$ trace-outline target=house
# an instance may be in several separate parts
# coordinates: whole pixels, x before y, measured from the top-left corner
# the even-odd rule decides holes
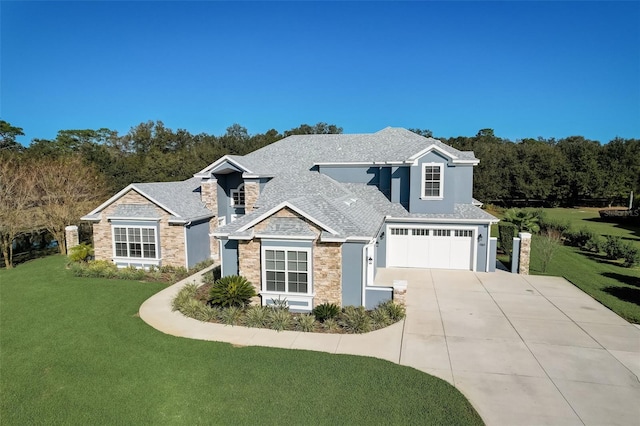
[[[473,168],[479,161],[472,152],[459,151],[432,138],[426,138],[401,128],[387,128],[372,134],[293,135],[244,156],[226,155],[184,182],[131,184],[82,219],[93,221],[96,259],[111,259],[119,265],[149,266],[163,264],[189,266],[208,257],[220,259],[223,276],[240,274],[252,282],[265,305],[284,298],[292,309],[308,311],[320,303],[373,306],[394,296],[390,286],[377,286],[374,280],[377,269],[387,267],[456,269],[489,272],[495,268],[496,240],[490,237],[490,227],[498,220],[479,208],[480,203],[472,198]]]

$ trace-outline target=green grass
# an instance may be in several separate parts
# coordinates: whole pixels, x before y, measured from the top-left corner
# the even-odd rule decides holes
[[[136,315],[143,300],[165,287],[161,284],[73,277],[64,267],[65,257],[54,256],[23,264],[13,270],[0,270],[0,416],[3,425],[48,424],[336,424],[482,424],[481,419],[465,398],[446,382],[410,368],[371,358],[256,347],[234,347],[227,344],[192,340],[165,335],[149,327]]]
[[[602,254],[587,253],[573,247],[561,246],[555,254],[545,274],[564,277],[585,292],[604,305],[632,323],[640,323],[640,267],[628,268],[622,267],[620,261],[606,260]],[[588,208],[549,208],[544,210],[549,219],[569,222],[573,230],[578,230],[585,227],[601,235],[617,235],[626,241],[630,241],[640,247],[640,226],[626,224],[622,225],[599,220],[598,209]],[[530,271],[534,274],[544,274],[541,270],[540,255],[537,249],[536,236],[533,238]],[[491,231],[497,235],[497,226],[493,226]],[[500,260],[504,261],[504,257],[499,256]]]

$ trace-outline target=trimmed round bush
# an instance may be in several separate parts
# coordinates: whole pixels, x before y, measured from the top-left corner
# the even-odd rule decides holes
[[[214,283],[210,291],[210,302],[214,305],[225,307],[243,307],[249,304],[251,298],[256,296],[255,290],[252,284],[243,277],[235,275],[221,278]]]

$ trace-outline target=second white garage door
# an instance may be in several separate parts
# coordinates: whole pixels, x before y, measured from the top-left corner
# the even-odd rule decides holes
[[[398,227],[390,227],[388,232],[387,251],[387,267],[406,267],[429,268],[472,270],[474,233],[474,229],[453,229]]]

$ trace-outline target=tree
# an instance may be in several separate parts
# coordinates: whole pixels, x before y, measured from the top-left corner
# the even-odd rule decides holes
[[[430,138],[434,136],[433,135],[432,131],[428,129],[410,128],[408,130],[424,137]]]
[[[288,130],[284,132],[284,136],[287,137],[293,135],[325,134],[341,134],[344,129],[333,124],[328,124],[324,122],[320,122],[315,125],[311,126],[307,124],[301,124],[299,127]]]
[[[14,151],[18,151],[22,149],[22,145],[16,141],[16,136],[24,136],[23,129],[18,127],[13,126],[8,122],[0,119],[0,152],[7,150]]]
[[[12,268],[13,260],[13,243],[17,236],[23,232],[31,231],[36,226],[32,218],[33,208],[29,209],[32,202],[35,175],[30,165],[24,163],[20,157],[14,154],[3,153],[0,157],[0,243],[6,269]]]
[[[51,160],[45,159],[36,160],[32,167],[33,173],[37,173],[37,179],[34,187],[37,200],[37,211],[44,226],[54,237],[58,241],[60,252],[66,254],[65,227],[71,225],[78,225],[81,217],[95,207],[96,203],[105,199],[107,195],[106,184],[103,176],[97,173],[94,168],[86,164],[78,155],[56,158]]]

